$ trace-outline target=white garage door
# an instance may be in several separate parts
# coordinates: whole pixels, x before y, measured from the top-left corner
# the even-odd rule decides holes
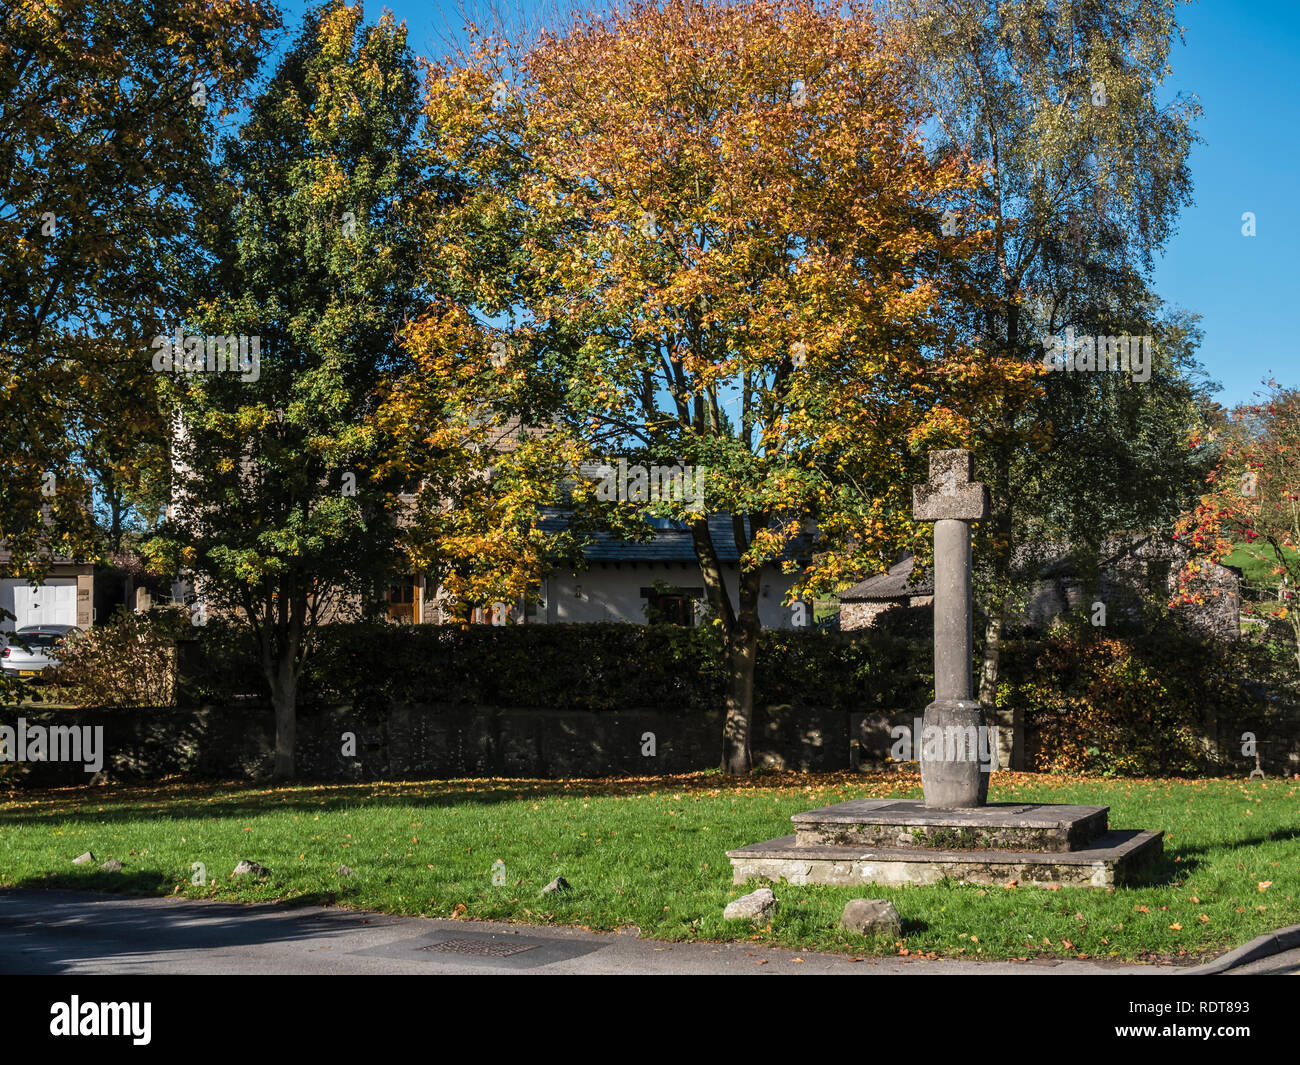
[[[16,628],[22,628],[26,626],[51,624],[76,625],[76,578],[51,578],[41,587],[33,588],[23,582],[11,582],[13,611],[17,619],[9,624]]]

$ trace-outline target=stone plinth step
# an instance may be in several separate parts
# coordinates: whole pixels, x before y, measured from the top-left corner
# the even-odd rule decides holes
[[[1027,804],[997,803],[971,809],[951,810],[926,808],[920,800],[885,799],[854,799],[792,816],[796,839],[799,846],[839,846],[895,849],[1028,851],[1057,853],[1077,850],[1102,837],[1107,831],[1108,807],[1055,804]]]
[[[733,882],[741,885],[754,877],[797,884],[857,885],[871,883],[897,886],[936,883],[944,879],[989,885],[1003,885],[1013,880],[1024,886],[1058,885],[1103,888],[1138,882],[1150,873],[1162,854],[1162,831],[1112,830],[1076,850],[1060,852],[902,848],[870,848],[798,844],[795,834],[726,852],[733,865]]]

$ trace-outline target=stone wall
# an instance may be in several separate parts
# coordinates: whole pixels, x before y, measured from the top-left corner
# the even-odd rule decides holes
[[[849,768],[866,772],[887,768],[895,739],[891,730],[898,726],[905,726],[912,735],[922,714],[922,710],[898,710],[891,712],[864,712],[849,714]],[[1287,777],[1300,772],[1300,714],[1293,711],[1272,723],[1268,731],[1259,735],[1257,742],[1262,769],[1268,778]],[[1200,738],[1202,745],[1226,773],[1246,777],[1255,767],[1255,759],[1241,754],[1240,729],[1223,727],[1216,721],[1210,720]],[[1008,748],[1008,728],[998,725],[999,768],[1011,768],[1011,752]],[[1030,765],[1038,748],[1038,734],[1031,729],[1025,729],[1024,744]]]
[[[667,712],[587,712],[485,707],[399,705],[384,715],[367,719],[349,710],[331,709],[299,712],[296,768],[304,780],[440,779],[464,776],[509,776],[555,778],[680,773],[718,767],[721,760],[722,711],[689,715]],[[264,779],[270,771],[274,741],[273,713],[269,707],[252,703],[225,708],[44,711],[33,708],[0,710],[0,725],[15,727],[21,716],[27,727],[61,725],[104,727],[105,775],[112,780],[152,779],[177,773],[199,778]],[[849,767],[849,713],[782,706],[756,707],[752,747],[754,764],[801,770],[837,770]],[[33,787],[86,784],[92,777],[80,763],[0,762],[0,788],[14,784]],[[355,757],[343,756],[344,733],[355,734]]]
[[[840,631],[851,631],[875,627],[883,615],[890,611],[900,610],[904,607],[919,607],[932,606],[933,596],[913,596],[905,598],[878,600],[842,600],[840,606]]]

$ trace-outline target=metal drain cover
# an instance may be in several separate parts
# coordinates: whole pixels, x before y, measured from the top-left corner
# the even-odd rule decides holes
[[[423,950],[473,956],[507,957],[531,950],[536,949],[537,944],[523,944],[481,939],[452,939],[430,944],[417,949]]]

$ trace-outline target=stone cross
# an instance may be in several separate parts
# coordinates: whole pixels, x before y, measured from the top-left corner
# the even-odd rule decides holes
[[[954,449],[930,452],[928,483],[913,488],[914,519],[935,522],[934,594],[933,605],[935,682],[935,700],[924,709],[922,737],[912,739],[919,748],[926,807],[962,809],[985,805],[988,777],[980,762],[979,750],[990,750],[993,742],[985,728],[985,718],[979,703],[972,699],[972,663],[971,522],[988,518],[989,502],[987,486],[973,482],[973,458],[967,450]],[[942,748],[935,757],[938,746],[930,740],[942,736]]]

